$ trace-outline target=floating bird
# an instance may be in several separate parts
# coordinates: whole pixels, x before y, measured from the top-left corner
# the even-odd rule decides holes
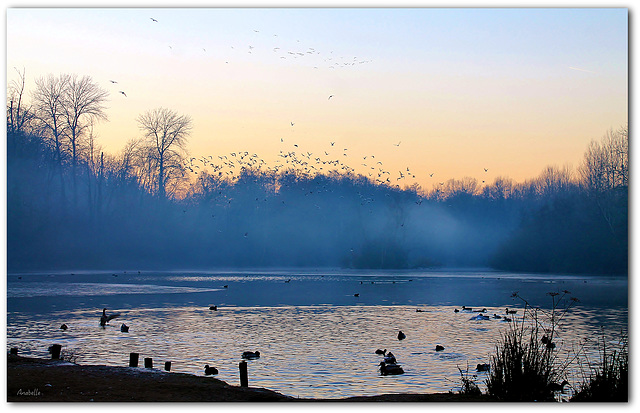
[[[210,367],[207,363],[204,368],[204,374],[207,375],[214,375],[218,374],[218,370],[214,367]]]
[[[458,313],[460,310],[459,311],[456,307],[456,309],[454,309],[454,313]]]
[[[126,93],[123,91],[119,91],[119,93],[123,94],[126,98],[127,97]]]
[[[379,366],[380,366],[379,370],[382,375],[395,375],[404,374],[404,371],[401,366],[398,365],[394,363],[388,364],[384,362],[381,362]]]
[[[116,313],[108,315],[106,315],[106,308],[104,308],[103,311],[102,315],[100,319],[100,324],[101,326],[105,326],[109,321],[120,316],[120,313]]]
[[[385,363],[394,364],[396,363],[396,359],[393,353],[392,352],[388,352],[384,357],[384,361]]]
[[[228,288],[228,285],[224,285],[223,288]]]
[[[241,357],[244,359],[248,359],[250,360],[260,358],[260,352],[258,351],[253,352],[249,351],[246,351],[242,353]]]
[[[127,326],[127,325],[123,323],[120,328],[121,332],[128,332],[129,330],[129,326]]]
[[[62,324],[60,327],[61,330],[67,330],[68,328],[69,327],[65,324]]]
[[[473,309],[469,307],[467,307],[463,305],[462,308],[463,311],[473,311]]]
[[[435,351],[440,352],[438,351],[443,351],[445,348],[441,345],[436,345],[435,350]]]
[[[502,317],[502,316],[495,314],[494,313],[493,318],[497,319],[501,319]]]
[[[397,335],[398,339],[398,340],[402,340],[406,338],[406,335],[401,331],[399,331],[398,336]]]
[[[565,380],[560,384],[556,383],[553,382],[548,385],[549,390],[556,392],[557,391],[563,392],[564,390],[564,386],[568,384],[569,384],[569,382]]]
[[[509,310],[507,307],[505,310],[506,314],[516,314],[517,312],[517,310]]]
[[[475,316],[470,318],[469,320],[478,320],[476,321],[483,320],[489,320],[490,318],[490,317],[480,314],[479,314]]]
[[[359,297],[359,293],[355,293],[354,296],[355,297]]]
[[[489,371],[490,369],[490,365],[488,364],[477,364],[476,370],[479,372]]]
[[[377,349],[375,352],[375,354],[382,355],[384,356],[386,353],[386,349],[382,350],[381,349]]]
[[[213,305],[209,307],[209,310],[216,311],[217,311],[217,306],[215,305]]]

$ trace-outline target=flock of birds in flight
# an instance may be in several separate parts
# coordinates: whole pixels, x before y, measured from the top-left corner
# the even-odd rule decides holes
[[[364,60],[355,56],[351,58],[339,57],[333,55],[333,51],[324,54],[312,47],[302,48],[290,48],[285,53],[285,48],[274,44],[269,48],[276,54],[278,58],[283,60],[290,59],[299,59],[313,55],[321,56],[323,61],[328,69],[334,69],[372,63],[372,60]],[[253,44],[248,44],[245,50],[247,54],[252,54],[259,50]],[[253,29],[252,32],[262,37],[258,39],[263,44],[267,35],[261,35],[260,30]],[[228,46],[235,51],[241,51],[242,47],[238,46],[238,50],[235,46]],[[157,19],[150,17],[151,23],[160,23]],[[207,49],[201,46],[201,50],[207,54]],[[313,69],[319,69],[319,66],[313,65]],[[277,38],[278,34],[273,34],[272,37]],[[225,64],[229,64],[229,60],[225,60]],[[169,45],[169,49],[173,49],[173,46]],[[296,44],[301,42],[296,40]]]
[[[326,173],[330,171],[346,173],[356,173],[356,169],[349,166],[344,161],[348,155],[347,148],[343,148],[342,159],[334,153],[333,159],[329,159],[330,155],[329,151],[324,151],[324,155],[320,154],[314,155],[310,152],[303,152],[297,153],[293,150],[280,150],[275,167],[268,168],[266,162],[255,154],[248,156],[247,152],[230,153],[231,159],[225,155],[218,157],[221,162],[217,163],[212,162],[213,156],[199,158],[203,167],[210,166],[212,170],[212,174],[232,180],[237,179],[243,170],[254,168],[260,169],[265,168],[277,173],[287,166],[307,175]],[[369,162],[362,162],[361,166],[367,168],[366,174],[375,184],[390,185],[399,188],[399,183],[407,178],[416,178],[416,173],[408,167],[404,170],[399,170],[397,175],[382,168],[382,161],[373,162],[374,155],[362,156],[364,161],[369,157]],[[360,60],[356,57],[349,59],[333,57],[332,50],[323,61],[329,64],[328,69],[371,63],[371,60]],[[305,50],[289,50],[285,52],[281,48],[276,46],[272,51],[280,54],[281,59],[291,58],[296,59],[311,55],[319,55],[322,53],[310,47]],[[184,165],[185,169],[196,175],[203,170],[198,164],[194,164],[195,158],[190,158],[188,164]],[[250,55],[256,48],[252,45],[248,45],[248,51]],[[400,140],[392,145],[397,148],[401,145],[402,141]],[[150,17],[151,23],[160,23],[156,18]],[[127,98],[126,92],[119,89],[118,93]],[[331,100],[336,95],[330,94],[327,100]],[[428,174],[430,179],[434,177],[434,172]],[[260,34],[259,30],[253,29],[253,33]],[[291,121],[289,126],[294,127],[296,123]],[[113,84],[118,84],[116,80],[109,80]],[[440,187],[444,186],[445,182],[439,182]],[[293,144],[293,148],[299,148],[298,144]],[[335,142],[331,142],[331,147],[335,146]],[[484,168],[484,173],[488,172],[488,168]],[[277,38],[277,33],[272,36]],[[235,50],[235,45],[230,47]],[[206,53],[206,48],[201,49]],[[280,143],[284,143],[283,137]]]

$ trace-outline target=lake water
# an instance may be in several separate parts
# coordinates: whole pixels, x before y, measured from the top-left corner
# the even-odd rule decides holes
[[[241,352],[260,350],[261,358],[248,361],[249,386],[271,389],[291,396],[334,398],[404,392],[434,393],[460,390],[461,369],[477,376],[476,381],[483,390],[486,373],[475,373],[475,365],[488,362],[502,333],[512,324],[492,315],[505,315],[505,307],[519,310],[514,319],[522,315],[524,302],[511,294],[517,291],[533,305],[549,310],[552,304],[551,292],[569,291],[560,307],[570,303],[569,296],[579,299],[563,318],[556,336],[558,356],[562,361],[583,347],[591,363],[598,360],[597,341],[603,330],[612,345],[628,330],[628,282],[626,277],[609,277],[523,274],[476,270],[410,271],[288,270],[255,271],[87,272],[7,274],[7,348],[18,347],[21,355],[47,357],[49,344],[62,343],[63,353],[74,355],[77,363],[127,366],[130,352],[139,352],[141,366],[145,357],[153,357],[154,368],[162,369],[165,361],[172,361],[171,371],[202,375],[205,363],[219,368],[217,378],[238,386]],[[382,358],[374,353],[377,348],[391,350],[406,373],[398,376],[381,376],[377,368]],[[122,314],[103,329],[98,325],[102,308]],[[487,310],[490,320],[470,320],[476,313],[453,311],[464,306]],[[580,384],[579,366],[575,366],[571,384]],[[396,339],[399,329],[407,335],[403,341]],[[122,322],[130,327],[129,333],[120,332]],[[435,352],[435,345],[445,346],[445,351]],[[64,322],[69,327],[65,332],[59,328]],[[218,311],[209,310],[210,305],[218,305]]]

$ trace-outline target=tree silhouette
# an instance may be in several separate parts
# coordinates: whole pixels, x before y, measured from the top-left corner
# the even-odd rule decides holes
[[[75,74],[68,77],[62,96],[62,104],[63,118],[67,132],[67,136],[71,145],[72,159],[72,166],[75,170],[78,161],[79,140],[83,135],[85,130],[90,127],[92,122],[99,119],[107,119],[104,105],[108,96],[108,92],[102,89],[92,81],[91,77],[87,76],[79,77]]]
[[[33,112],[31,107],[24,108],[23,99],[25,84],[25,71],[20,72],[16,69],[18,73],[19,79],[11,82],[7,90],[7,131],[10,133],[16,134],[24,133],[26,126],[30,123],[33,118]]]
[[[190,117],[185,115],[179,115],[175,112],[165,108],[160,107],[140,115],[137,121],[147,144],[146,158],[149,171],[155,176],[155,187],[157,195],[161,198],[165,198],[167,194],[167,185],[181,176],[186,152],[187,138],[192,128],[192,121]]]
[[[68,80],[68,75],[61,75],[57,78],[50,74],[47,78],[43,77],[36,79],[36,88],[32,95],[35,108],[35,114],[41,133],[52,141],[58,164],[61,165],[63,156],[62,145],[62,140],[64,129],[62,118],[62,96]]]

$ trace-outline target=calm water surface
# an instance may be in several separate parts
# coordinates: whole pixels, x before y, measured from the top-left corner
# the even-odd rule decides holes
[[[487,309],[486,315],[504,315],[506,307],[522,310],[524,302],[511,296],[516,290],[535,306],[550,309],[552,301],[547,293],[567,290],[579,300],[563,319],[557,337],[559,359],[569,357],[589,339],[585,347],[591,362],[598,360],[596,341],[603,329],[613,344],[628,327],[628,285],[626,277],[549,276],[481,271],[415,271],[271,270],[263,271],[98,272],[9,274],[7,286],[7,347],[18,347],[23,355],[48,357],[47,346],[58,343],[81,364],[128,365],[129,352],[140,352],[140,358],[153,357],[155,367],[161,369],[166,361],[172,361],[172,371],[202,375],[205,363],[219,368],[218,378],[232,384],[239,384],[238,365],[242,351],[259,350],[262,358],[249,361],[249,386],[269,388],[291,396],[335,398],[396,392],[443,392],[460,389],[460,369],[476,375],[482,389],[486,373],[475,373],[477,363],[489,363],[499,337],[511,324],[500,319],[470,320],[474,313],[453,311],[463,306]],[[377,370],[381,358],[373,352],[378,348],[392,351],[406,372],[399,376],[381,376]],[[122,314],[103,329],[97,324],[103,307]],[[128,333],[119,332],[123,322],[131,327]],[[397,340],[399,329],[406,333],[406,340]],[[578,365],[572,379],[580,381]],[[59,329],[63,322],[70,328],[66,332]],[[218,311],[209,311],[209,305],[218,305]],[[446,348],[441,352],[434,351],[437,344]]]

